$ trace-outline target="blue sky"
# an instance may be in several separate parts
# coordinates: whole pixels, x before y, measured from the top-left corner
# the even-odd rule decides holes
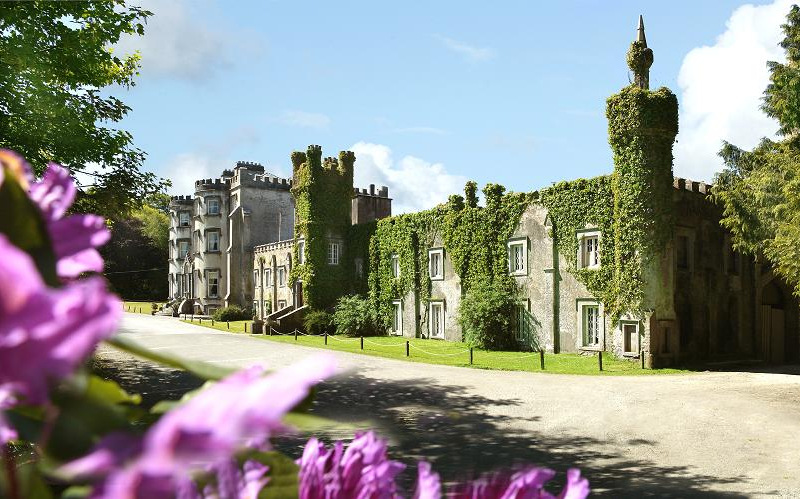
[[[766,82],[765,61],[780,56],[778,27],[790,4],[783,0],[743,7],[740,1],[451,2],[326,2],[162,0],[143,3],[155,13],[144,39],[123,41],[118,51],[141,50],[143,67],[136,88],[114,92],[134,109],[122,126],[133,133],[136,144],[149,154],[145,168],[172,179],[175,193],[187,193],[193,179],[216,175],[237,160],[259,161],[273,172],[287,174],[290,152],[313,143],[322,145],[325,156],[353,147],[357,154],[357,184],[388,184],[398,212],[429,207],[460,189],[466,179],[503,184],[512,190],[535,190],[556,181],[609,173],[612,167],[604,114],[605,99],[630,81],[624,54],[634,37],[638,14],[644,14],[648,42],[655,54],[650,86],[666,85],[678,94],[682,106],[681,127],[676,173],[709,180],[718,165],[713,155],[723,137],[749,147],[761,136],[773,134],[774,125],[757,111],[757,99]]]

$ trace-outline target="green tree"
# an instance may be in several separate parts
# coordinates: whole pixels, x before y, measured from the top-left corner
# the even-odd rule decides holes
[[[726,167],[715,177],[714,198],[723,208],[722,225],[731,232],[734,248],[768,261],[774,268],[794,289],[795,294],[800,295],[800,246],[796,243],[800,237],[800,118],[800,8],[793,6],[783,27],[784,39],[780,44],[786,52],[787,63],[769,62],[770,82],[764,94],[762,109],[780,124],[779,132],[783,137],[782,141],[763,139],[759,145],[751,151],[744,150],[725,141],[720,153]]]
[[[145,204],[141,207],[133,211],[132,217],[141,223],[141,233],[159,250],[163,253],[165,261],[168,256],[168,243],[170,222],[169,216],[149,204]]]
[[[132,86],[139,66],[139,54],[119,58],[111,48],[124,35],[143,35],[146,20],[151,13],[138,7],[125,5],[124,0],[107,0],[94,2],[61,2],[33,1],[0,3],[0,147],[16,150],[30,161],[37,173],[41,173],[49,161],[60,163],[74,173],[83,172],[88,174],[99,165],[100,171],[92,174],[93,184],[83,187],[75,210],[97,212],[113,218],[121,218],[150,194],[161,191],[169,184],[151,173],[140,171],[146,153],[133,146],[132,134],[109,126],[122,120],[131,109],[120,100],[108,94],[108,87],[126,89]]]

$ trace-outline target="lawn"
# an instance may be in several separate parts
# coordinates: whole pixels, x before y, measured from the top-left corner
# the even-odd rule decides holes
[[[328,336],[326,346],[324,337],[299,334],[295,340],[295,335],[260,335],[254,336],[262,340],[290,343],[306,346],[390,358],[399,360],[484,369],[530,371],[541,371],[539,353],[511,351],[493,351],[473,350],[473,363],[470,364],[469,347],[463,343],[414,338],[394,337],[372,337],[364,338],[363,349],[359,338],[350,338],[342,336]],[[642,369],[638,360],[631,361],[614,358],[610,353],[603,352],[603,372],[599,371],[598,358],[596,354],[584,355],[569,353],[545,353],[545,372],[562,374],[639,375],[670,374],[684,373],[689,371],[677,369]],[[195,321],[184,321],[224,331],[242,334],[251,331],[252,321],[215,322],[205,319]],[[406,356],[406,341],[409,342],[409,356]]]
[[[140,313],[150,315],[152,310],[152,301],[123,301],[123,310],[126,312],[136,313]],[[164,302],[155,302],[162,306]]]

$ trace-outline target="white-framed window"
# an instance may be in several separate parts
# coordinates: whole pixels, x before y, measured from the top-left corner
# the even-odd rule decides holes
[[[433,280],[444,280],[444,269],[443,248],[437,248],[428,250],[429,264],[429,277]]]
[[[399,278],[401,273],[400,266],[400,262],[399,255],[395,254],[391,254],[391,262],[392,276],[395,278]]]
[[[437,338],[444,339],[445,310],[444,301],[431,301],[429,307],[429,336],[432,338]]]
[[[278,303],[278,310],[283,310],[281,309],[286,308],[286,300],[279,300]]]
[[[270,286],[272,285],[271,276],[271,269],[267,268],[268,269],[264,269],[263,278],[264,287],[265,286]]]
[[[190,213],[187,211],[180,211],[179,214],[179,225],[182,227],[189,227],[190,225]]]
[[[356,278],[361,279],[363,278],[364,274],[364,263],[362,258],[355,258],[354,261]]]
[[[598,230],[582,231],[577,234],[579,244],[577,262],[579,269],[586,268],[600,268],[600,257],[599,246],[601,239],[601,234]]]
[[[305,263],[305,242],[304,240],[300,240],[299,242],[298,240],[298,264],[301,265]]]
[[[189,243],[188,241],[182,240],[183,241],[178,241],[178,258],[181,259],[185,259],[189,252]]]
[[[259,279],[259,272],[257,269],[253,271],[253,284],[255,288],[258,288],[260,286]]]
[[[220,252],[220,231],[216,230],[206,232],[206,252]]]
[[[518,302],[515,307],[515,320],[514,324],[515,328],[515,337],[518,342],[525,342],[529,341],[532,330],[532,318],[529,309],[529,301],[526,299]]]
[[[578,300],[578,313],[579,335],[582,347],[590,349],[601,349],[603,345],[604,335],[604,331],[603,308],[601,303],[596,300],[590,299],[588,300]]]
[[[263,303],[264,316],[268,315],[272,313],[271,301],[267,300],[264,300]]]
[[[215,298],[219,297],[219,271],[215,270],[208,270],[207,273],[207,298]]]
[[[392,302],[393,311],[391,333],[397,335],[402,335],[403,331],[402,308],[402,301],[396,300]]]
[[[212,197],[206,199],[206,213],[209,215],[218,215],[220,212],[220,202],[219,198]]]
[[[328,246],[328,250],[327,257],[329,265],[338,265],[340,256],[340,242],[329,242]]]
[[[639,350],[639,323],[635,321],[620,320],[620,330],[622,334],[623,354],[632,355],[638,354]]]
[[[278,284],[281,287],[285,287],[286,283],[286,268],[284,266],[277,268]]]
[[[527,275],[527,238],[508,241],[508,253],[509,271],[511,275]]]
[[[253,314],[258,317],[260,316],[259,303],[259,302],[254,300],[253,303]]]

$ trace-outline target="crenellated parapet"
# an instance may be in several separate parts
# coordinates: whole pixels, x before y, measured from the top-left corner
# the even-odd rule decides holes
[[[370,184],[369,189],[365,188],[360,189],[355,187],[353,190],[353,196],[356,197],[358,196],[367,197],[367,196],[372,197],[389,198],[389,191],[388,186],[381,186],[380,189],[376,191],[376,188],[375,184]]]
[[[709,195],[712,193],[713,185],[704,182],[696,181],[679,177],[674,177],[673,186],[674,189],[684,192],[698,193],[704,195]]]
[[[190,195],[179,195],[177,196],[171,196],[170,205],[192,205],[194,197]]]

